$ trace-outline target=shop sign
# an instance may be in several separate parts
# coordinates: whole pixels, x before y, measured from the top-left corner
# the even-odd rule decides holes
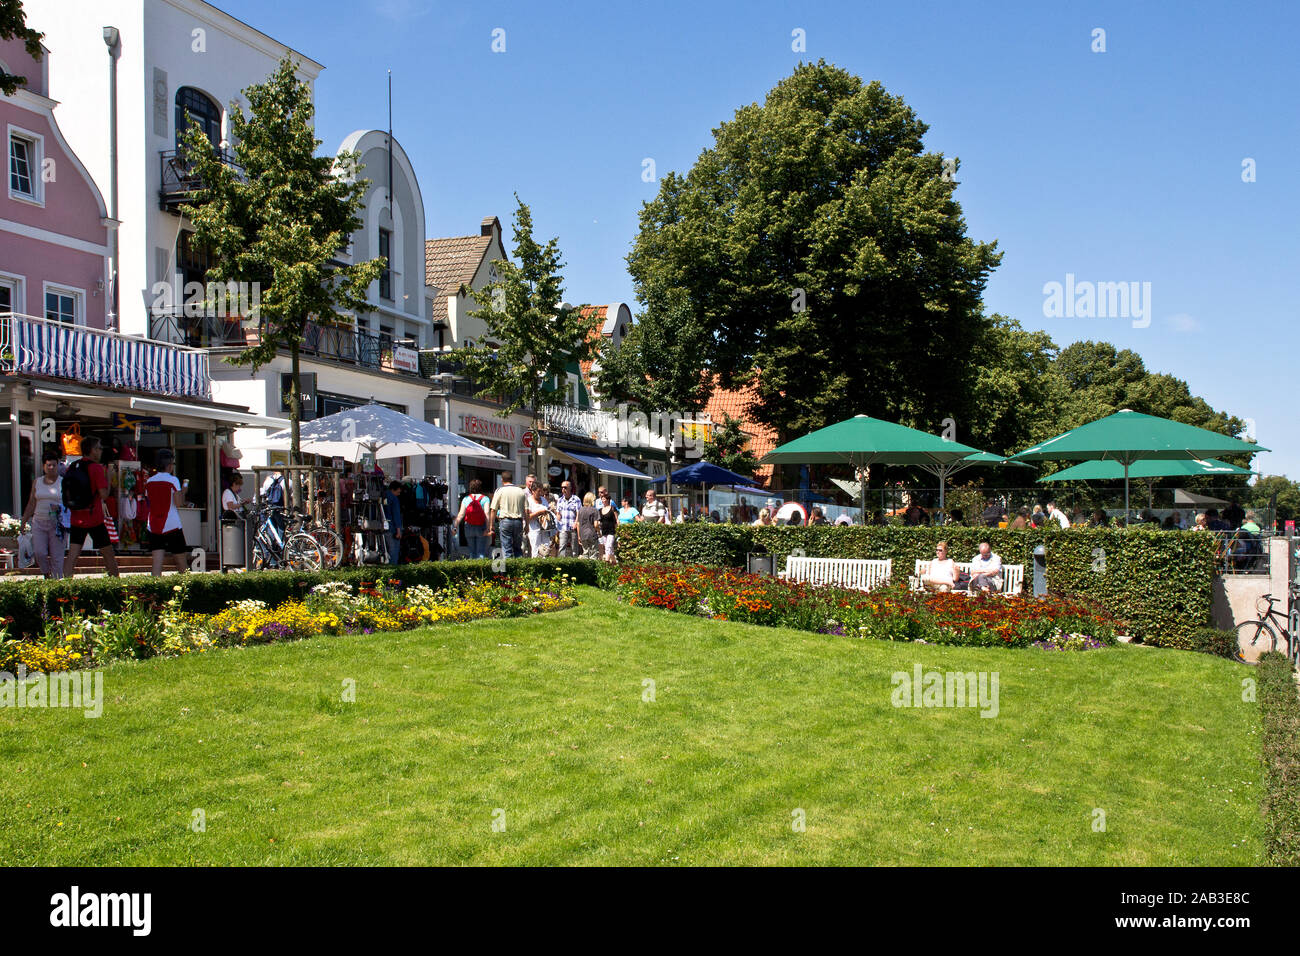
[[[463,414],[459,416],[460,422],[459,432],[467,437],[477,438],[486,437],[508,442],[516,441],[516,426],[502,420],[493,418],[483,418],[469,414]]]
[[[158,433],[162,431],[161,417],[140,416],[118,411],[113,413],[112,430],[135,430],[137,435],[143,433]]]
[[[396,370],[415,373],[419,373],[419,354],[416,350],[395,345],[392,350],[392,367]]]

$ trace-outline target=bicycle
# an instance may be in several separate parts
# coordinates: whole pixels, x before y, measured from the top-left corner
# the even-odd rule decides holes
[[[1237,645],[1236,658],[1240,661],[1245,661],[1242,649],[1245,645],[1245,638],[1250,637],[1250,646],[1257,646],[1261,637],[1268,634],[1269,645],[1265,653],[1277,651],[1279,642],[1279,635],[1270,622],[1275,618],[1280,621],[1281,637],[1286,641],[1289,658],[1295,659],[1297,650],[1296,643],[1288,629],[1289,624],[1288,615],[1273,608],[1280,600],[1269,593],[1261,596],[1256,603],[1257,612],[1260,616],[1255,620],[1244,621],[1236,627]],[[1260,610],[1259,601],[1267,601],[1267,607]]]
[[[326,558],[323,550],[315,538],[305,532],[289,530],[287,523],[283,532],[275,520],[275,515],[286,510],[279,507],[268,507],[254,513],[258,520],[253,542],[253,566],[254,570],[275,569],[287,569],[297,571],[318,571],[324,567]]]
[[[321,550],[325,568],[338,568],[343,562],[345,551],[343,541],[340,535],[324,522],[308,523],[308,517],[298,513],[292,515],[286,523],[286,531],[296,534],[304,534],[312,538]]]

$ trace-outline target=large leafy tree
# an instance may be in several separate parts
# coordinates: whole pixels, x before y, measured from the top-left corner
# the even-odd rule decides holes
[[[595,311],[588,306],[564,306],[562,269],[564,265],[556,237],[541,245],[533,238],[533,221],[529,207],[516,195],[518,205],[514,219],[514,259],[495,261],[499,280],[469,293],[480,308],[469,314],[483,321],[487,329],[481,340],[455,350],[453,357],[484,392],[505,396],[501,417],[525,407],[532,413],[534,435],[539,435],[547,407],[563,404],[566,399],[562,383],[571,364],[592,360],[598,348]],[[533,468],[537,469],[538,446],[533,444]]]
[[[703,451],[704,460],[753,480],[759,466],[757,457],[747,447],[751,437],[743,430],[743,422],[724,413],[723,422],[714,424],[710,438],[705,444]]]
[[[20,0],[0,0],[0,39],[21,39],[28,54],[40,61],[42,55],[41,41],[44,35],[27,27],[24,13]],[[0,68],[0,93],[10,95],[26,84],[26,77],[6,73]]]
[[[963,415],[970,388],[968,355],[983,331],[981,297],[987,276],[1000,260],[994,245],[971,242],[953,193],[955,164],[922,149],[926,126],[904,102],[881,87],[820,61],[800,66],[769,93],[764,103],[744,107],[714,131],[714,140],[686,175],[665,175],[657,196],[640,210],[640,231],[628,260],[639,300],[652,306],[679,289],[689,308],[691,338],[709,342],[696,361],[719,373],[726,387],[757,374],[759,401],[754,413],[785,439],[859,412],[937,430],[943,417]],[[642,317],[642,325],[670,323],[669,313],[651,306]],[[670,327],[647,335],[671,335]]]
[[[230,105],[231,129],[238,169],[224,162],[192,119],[185,140],[185,159],[203,186],[183,210],[194,225],[196,241],[210,248],[216,263],[207,274],[209,281],[256,283],[260,289],[259,339],[228,361],[257,369],[288,349],[292,372],[289,396],[292,461],[300,462],[300,426],[299,351],[309,322],[346,321],[347,314],[367,310],[366,291],[387,263],[381,258],[346,265],[339,258],[354,231],[362,226],[358,214],[369,181],[357,178],[359,158],[355,153],[335,157],[316,154],[321,142],[314,136],[312,99],[307,85],[296,78],[294,64],[286,56],[266,82],[243,90],[250,111],[247,117],[237,102]]]

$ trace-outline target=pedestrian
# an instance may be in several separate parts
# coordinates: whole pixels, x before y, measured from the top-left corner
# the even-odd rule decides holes
[[[184,505],[189,479],[182,482],[175,475],[175,454],[170,448],[162,448],[156,453],[154,461],[156,471],[146,483],[149,511],[147,523],[147,541],[152,554],[152,576],[161,578],[166,555],[173,557],[178,574],[186,570],[189,550],[183,532],[178,508]]]
[[[667,511],[662,501],[657,500],[655,489],[651,488],[645,492],[645,503],[641,510],[641,517],[643,521],[664,524],[668,523]]]
[[[226,521],[238,520],[242,515],[244,506],[250,503],[250,499],[241,498],[243,487],[243,476],[237,472],[231,477],[229,486],[222,494],[222,519]]]
[[[578,552],[578,518],[583,502],[573,491],[572,483],[566,479],[561,485],[561,494],[556,503],[556,513],[558,521],[558,557],[576,556]]]
[[[468,492],[461,501],[459,510],[453,524],[456,534],[463,527],[471,558],[484,560],[488,555],[488,511],[491,501],[482,492],[482,481],[474,477],[469,483]]]
[[[597,520],[602,557],[606,563],[614,564],[617,560],[616,546],[617,538],[617,524],[624,523],[620,512],[616,510],[606,489],[602,488],[600,492],[600,499],[597,511]],[[624,498],[624,510],[631,508],[631,495]]]
[[[588,491],[583,497],[582,506],[577,513],[576,522],[577,541],[583,557],[596,559],[600,553],[600,529],[598,519],[598,509],[596,505],[596,495]]]
[[[100,462],[102,455],[102,444],[98,438],[90,435],[81,441],[81,457],[69,465],[62,482],[63,505],[70,510],[69,550],[64,565],[64,577],[73,578],[75,565],[88,536],[103,558],[108,576],[120,577],[113,547],[105,523],[105,509],[110,487],[107,470]]]
[[[821,507],[815,506],[811,510],[808,522],[810,526],[817,526],[826,525],[827,522]]]
[[[641,520],[640,512],[636,509],[633,503],[633,498],[631,494],[624,494],[622,501],[622,506],[617,515],[617,520],[619,524],[632,524]]]
[[[503,559],[521,557],[524,512],[527,506],[527,493],[524,488],[514,485],[511,472],[502,472],[500,485],[494,493],[489,506],[489,518],[487,535],[490,543],[497,536]]]
[[[1058,526],[1063,530],[1070,528],[1070,520],[1064,513],[1057,508],[1054,501],[1049,501],[1046,506],[1046,513],[1048,518],[1057,522]]]
[[[548,486],[544,484],[539,485],[535,484],[527,502],[528,535],[531,557],[551,557],[557,533],[555,516],[550,507]]]
[[[400,563],[401,555],[401,542],[403,531],[403,525],[399,493],[402,487],[401,482],[392,479],[388,484],[386,493],[383,498],[383,508],[387,523],[385,535],[389,560],[389,564],[395,566]]]
[[[44,577],[48,579],[62,579],[64,564],[64,543],[60,521],[62,505],[62,479],[59,474],[59,459],[56,453],[47,451],[42,460],[42,474],[34,483],[20,523],[25,527],[30,522],[33,539],[34,555]]]

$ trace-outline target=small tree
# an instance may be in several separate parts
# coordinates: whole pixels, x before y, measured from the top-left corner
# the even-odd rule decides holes
[[[456,349],[453,355],[482,391],[506,396],[507,405],[498,413],[501,417],[525,407],[531,411],[534,435],[539,434],[545,408],[563,404],[565,393],[560,385],[571,362],[591,361],[598,348],[595,313],[584,314],[587,306],[563,307],[562,262],[556,237],[541,245],[534,240],[530,208],[515,196],[518,204],[514,221],[514,260],[495,261],[500,280],[470,294],[480,308],[470,314],[486,324],[486,331],[481,341]],[[538,449],[534,442],[533,467],[536,471]]]
[[[246,117],[236,102],[229,107],[238,169],[230,167],[215,151],[192,118],[184,140],[184,158],[202,186],[193,202],[181,208],[195,226],[195,240],[209,248],[216,262],[207,272],[208,281],[250,283],[259,293],[259,340],[227,361],[257,369],[273,360],[283,348],[290,352],[291,378],[288,400],[291,426],[291,461],[300,463],[300,423],[299,352],[309,320],[336,321],[368,308],[365,294],[387,263],[383,257],[353,264],[340,263],[338,258],[361,223],[357,214],[370,181],[357,178],[360,157],[354,152],[333,157],[316,155],[321,142],[314,136],[312,99],[307,85],[296,78],[294,64],[286,56],[266,82],[243,90],[251,113]]]
[[[41,44],[44,35],[27,27],[20,0],[0,0],[0,39],[22,39],[27,53],[39,61],[43,56]],[[11,95],[26,84],[26,77],[10,74],[0,68],[0,93]]]
[[[745,476],[752,480],[759,466],[758,458],[746,448],[751,437],[742,430],[742,421],[724,414],[723,423],[714,423],[709,441],[704,445],[704,460],[723,468]]]

